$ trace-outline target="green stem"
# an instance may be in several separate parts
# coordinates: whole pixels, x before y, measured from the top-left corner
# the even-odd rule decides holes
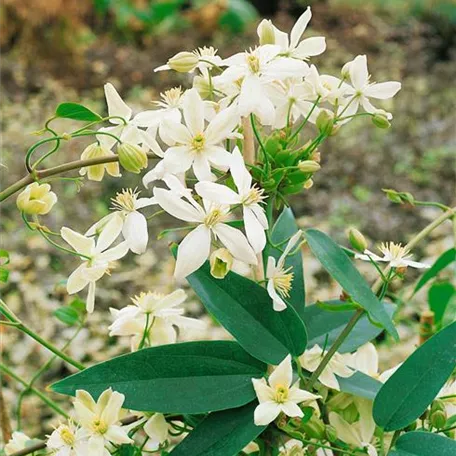
[[[267,174],[268,174],[270,167],[269,162],[269,158],[267,152],[256,127],[255,119],[253,114],[250,114],[250,119],[253,131],[257,141],[258,142],[263,153],[265,164],[266,175]]]
[[[44,339],[22,323],[14,314],[8,307],[4,301],[0,299],[0,313],[4,315],[6,319],[16,324],[16,328],[20,330],[32,338],[64,361],[73,366],[79,370],[84,370],[85,366],[70,357],[56,347],[52,344]]]
[[[291,141],[299,134],[306,124],[308,120],[312,114],[319,102],[320,98],[320,96],[318,96],[312,107],[307,115],[303,121],[299,126],[297,129],[289,139],[289,141]]]

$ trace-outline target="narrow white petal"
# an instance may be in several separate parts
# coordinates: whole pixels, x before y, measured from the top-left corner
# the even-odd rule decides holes
[[[401,88],[401,82],[389,81],[391,82],[377,83],[373,84],[366,89],[365,94],[366,96],[371,97],[378,99],[388,99],[394,97]]]
[[[105,250],[114,242],[122,231],[123,221],[121,216],[118,213],[117,216],[113,216],[103,228],[97,240],[95,249],[97,253],[103,252]]]
[[[86,309],[88,313],[93,313],[94,309],[95,299],[96,283],[94,282],[90,282],[89,284],[87,297],[86,302]]]
[[[206,140],[209,144],[217,144],[226,139],[229,135],[239,123],[239,115],[234,107],[231,107],[224,110],[217,114],[214,118],[209,124],[205,132]]]
[[[281,405],[281,409],[287,416],[292,417],[302,417],[303,413],[299,406],[296,403],[289,401],[282,404]]]
[[[290,35],[290,48],[294,48],[296,47],[312,17],[310,7],[307,7],[306,11],[299,17],[292,29]]]
[[[87,265],[84,263],[77,268],[69,277],[67,281],[67,290],[69,294],[74,294],[78,292],[84,288],[88,285],[89,281],[83,273]]]
[[[243,211],[243,215],[246,234],[249,241],[255,253],[259,253],[262,252],[266,244],[266,236],[264,228],[258,219],[253,211],[248,207],[244,207]]]
[[[333,412],[329,412],[329,421],[332,426],[336,429],[338,438],[344,442],[348,444],[353,445],[357,447],[361,447],[362,443],[359,436],[354,427],[344,420],[341,416]]]
[[[147,222],[145,216],[136,211],[134,212],[130,212],[125,219],[122,231],[124,237],[128,244],[129,249],[133,252],[137,254],[141,254],[145,252],[147,247],[148,239],[148,235]]]
[[[127,242],[123,241],[116,246],[105,251],[97,256],[97,261],[108,262],[115,261],[123,257],[128,253],[129,247]]]
[[[280,405],[275,402],[270,401],[261,403],[257,406],[254,412],[254,423],[258,426],[266,425],[270,423],[276,419],[279,414],[281,410]]]
[[[183,100],[183,113],[186,125],[192,136],[198,135],[204,131],[204,103],[196,89],[189,89],[185,94]]]
[[[206,182],[199,182],[195,185],[195,189],[198,194],[205,199],[215,202],[223,204],[239,204],[241,199],[239,195],[235,192],[226,186],[220,184],[204,181]]]
[[[260,403],[270,401],[274,400],[273,399],[274,393],[272,389],[268,386],[265,379],[263,378],[260,379],[252,378],[252,382],[255,392]]]
[[[273,302],[273,308],[274,310],[279,312],[285,310],[287,306],[285,302],[277,292],[275,289],[273,280],[272,279],[268,281],[267,288],[268,293],[271,298]]]
[[[239,230],[223,223],[218,223],[213,229],[213,230],[225,246],[232,254],[236,258],[247,263],[255,265],[257,264],[257,259],[255,253],[243,233]]]
[[[350,65],[349,70],[351,81],[355,89],[363,89],[368,82],[369,77],[367,65],[367,57],[364,55],[359,55],[352,61]]]
[[[326,41],[324,37],[311,37],[313,38],[308,38],[302,41],[292,53],[292,56],[296,58],[306,59],[306,58],[322,54],[326,48]]]
[[[172,191],[158,188],[154,188],[154,195],[158,203],[166,212],[179,219],[189,222],[201,222],[204,217],[204,213],[202,209],[199,211],[195,207],[174,194]]]
[[[250,190],[252,183],[252,178],[245,165],[243,157],[238,147],[236,146],[231,155],[230,171],[233,177],[234,182],[238,190],[241,194]]]
[[[71,229],[66,227],[61,227],[61,236],[70,246],[74,248],[76,252],[89,256],[91,255],[94,248],[94,240],[83,235]]]
[[[291,355],[287,355],[284,359],[274,370],[271,374],[269,378],[269,383],[274,390],[278,385],[282,385],[290,387],[292,382],[292,374]]]
[[[193,171],[196,177],[200,181],[210,181],[216,179],[212,175],[210,166],[209,162],[205,156],[201,155],[196,155],[193,161]]]
[[[130,120],[132,114],[132,110],[127,106],[111,83],[107,83],[104,87],[109,116],[119,116],[123,118],[127,121]],[[121,119],[111,119],[110,122],[116,124],[122,123]]]

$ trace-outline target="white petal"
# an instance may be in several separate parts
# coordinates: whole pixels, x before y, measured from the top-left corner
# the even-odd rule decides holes
[[[109,399],[101,414],[101,419],[105,421],[109,425],[114,423],[118,421],[121,408],[126,397],[122,394],[117,392],[113,392],[109,397]]]
[[[145,217],[141,213],[134,211],[136,212],[130,212],[125,219],[122,231],[124,237],[128,244],[129,249],[133,252],[137,254],[141,254],[145,252],[147,247],[148,239],[148,235],[147,222]]]
[[[403,260],[404,264],[407,266],[408,266],[419,269],[425,268],[429,268],[432,266],[424,263],[418,262],[417,262],[410,260]]]
[[[367,65],[367,59],[365,55],[359,55],[352,61],[350,65],[349,70],[351,81],[355,89],[363,89],[368,82],[368,77],[369,77]]]
[[[292,380],[292,374],[291,355],[287,355],[284,359],[274,370],[269,377],[269,382],[270,386],[274,389],[279,385],[283,385],[289,387],[291,386]]]
[[[119,116],[123,118],[127,121],[131,118],[132,111],[126,104],[122,99],[114,87],[111,83],[107,83],[104,87],[109,116]],[[116,124],[120,124],[123,122],[119,119],[111,119],[110,122]]]
[[[353,361],[351,364],[353,368],[366,374],[373,377],[377,375],[378,371],[378,354],[374,345],[369,342],[359,348],[353,356]]]
[[[166,440],[168,436],[168,425],[165,418],[163,414],[156,413],[147,421],[143,428],[148,437],[152,440],[152,442],[158,445]]]
[[[233,151],[231,156],[230,171],[233,177],[234,182],[238,190],[241,194],[250,190],[252,183],[252,178],[245,165],[243,157],[238,147],[236,146]]]
[[[234,257],[249,264],[257,265],[257,260],[256,255],[242,232],[235,228],[225,224],[219,223],[212,229],[220,239],[221,241]]]
[[[231,160],[231,154],[222,147],[218,146],[209,146],[205,151],[205,155],[210,162],[218,168],[224,170],[228,170]]]
[[[121,258],[127,254],[129,249],[128,242],[124,241],[112,248],[105,251],[97,256],[97,260],[103,262],[108,262],[117,260]]]
[[[96,283],[94,282],[90,282],[89,285],[88,289],[88,293],[86,301],[86,309],[88,313],[93,313],[94,309],[95,299]]]
[[[186,299],[187,295],[184,290],[178,289],[173,292],[160,299],[158,303],[156,304],[155,309],[156,311],[164,309],[173,308],[178,306],[182,304]]]
[[[64,240],[74,248],[76,252],[89,256],[92,254],[94,247],[94,239],[86,237],[79,233],[78,233],[71,229],[66,227],[61,227],[61,235]]]
[[[123,221],[121,216],[118,213],[115,217],[114,215],[103,228],[97,240],[96,245],[96,252],[98,253],[102,252],[108,248],[117,238],[122,231]]]
[[[266,425],[270,423],[276,419],[279,414],[281,410],[280,405],[271,401],[261,403],[257,406],[254,412],[254,421],[257,426]]]
[[[166,212],[179,219],[189,222],[202,222],[204,215],[202,208],[199,212],[195,207],[174,194],[172,191],[158,188],[154,188],[154,195],[158,203]]]
[[[117,425],[113,425],[109,426],[108,430],[104,436],[107,439],[111,442],[118,445],[131,443],[134,441],[130,438],[129,438],[127,433],[121,426]]]
[[[224,110],[217,114],[214,118],[209,124],[206,130],[205,135],[207,143],[212,144],[217,144],[226,139],[233,130],[239,123],[239,115],[234,107],[231,107]]]
[[[365,92],[366,96],[375,98],[380,99],[388,99],[393,97],[401,88],[401,83],[393,81],[389,81],[391,82],[376,83],[368,87]]]
[[[95,136],[102,146],[103,146],[109,150],[111,150],[114,145],[117,141],[116,138],[105,134],[99,134]],[[102,132],[109,133],[120,138],[124,128],[123,122],[122,124],[112,127],[103,127],[98,130],[98,132]]]
[[[183,113],[186,125],[192,136],[196,136],[204,131],[204,104],[199,94],[196,89],[187,90],[183,99]]]
[[[223,204],[240,204],[240,196],[235,192],[226,186],[220,184],[204,181],[206,182],[199,182],[195,185],[195,189],[198,194],[205,199],[215,202]]]
[[[283,266],[285,262],[286,258],[295,246],[300,240],[302,236],[302,231],[298,230],[289,240],[279,260],[278,264]]]
[[[296,387],[292,387],[289,392],[289,400],[296,403],[299,403],[307,401],[311,401],[319,399],[322,396],[315,395],[307,391],[303,390],[300,389]]]
[[[333,412],[329,412],[329,421],[332,426],[336,429],[338,438],[349,445],[353,445],[357,447],[361,447],[362,443],[359,436],[354,427],[344,420],[341,416]]]
[[[292,56],[296,58],[306,59],[306,58],[322,54],[326,48],[326,42],[324,37],[312,37],[304,40],[300,43],[296,49],[292,52]]]
[[[67,281],[67,290],[69,294],[73,294],[78,292],[84,288],[88,285],[89,281],[83,273],[87,265],[84,263],[77,268],[69,277]]]
[[[273,309],[276,311],[282,311],[286,309],[287,305],[285,302],[277,292],[275,289],[273,280],[269,280],[267,286],[267,291],[273,302]]]
[[[159,130],[160,137],[169,145],[175,145],[168,142],[171,140],[175,143],[180,144],[190,144],[192,140],[192,136],[189,131],[187,127],[181,124],[165,119],[162,123]]]
[[[172,344],[176,342],[177,338],[177,334],[171,322],[162,318],[155,317],[154,322],[149,335],[150,341],[152,346],[162,345],[167,344]]]
[[[296,403],[289,401],[282,404],[281,405],[281,409],[287,416],[292,417],[302,417],[303,413],[299,406]]]
[[[255,253],[258,253],[262,252],[266,244],[266,236],[264,228],[252,210],[248,207],[244,207],[243,211],[243,215],[246,234],[249,241]]]
[[[212,175],[210,165],[206,157],[202,155],[196,155],[193,161],[193,171],[196,177],[200,181],[209,181],[214,179]]]
[[[302,14],[296,22],[291,31],[290,36],[290,48],[295,48],[302,36],[312,16],[310,7],[307,7],[306,11]]]
[[[252,383],[257,397],[260,403],[270,401],[274,400],[273,399],[274,393],[272,389],[268,386],[265,379],[263,378],[260,379],[252,378]]]
[[[164,161],[165,171],[171,174],[174,174],[187,171],[191,167],[194,160],[194,155],[191,150],[188,146],[175,146],[169,148],[166,152],[164,157]]]

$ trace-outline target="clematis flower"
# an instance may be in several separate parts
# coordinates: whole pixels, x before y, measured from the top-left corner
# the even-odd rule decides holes
[[[267,281],[267,290],[269,295],[273,301],[273,308],[277,311],[282,311],[286,309],[287,305],[284,298],[288,298],[292,286],[293,276],[292,267],[286,268],[285,263],[287,256],[299,241],[302,235],[302,231],[298,231],[290,239],[282,254],[277,262],[274,257],[270,256],[268,258],[266,274]]]
[[[119,164],[118,162],[113,162],[111,163],[107,163],[89,166],[80,169],[80,175],[87,175],[89,180],[98,181],[102,180],[106,171],[110,175],[114,177],[120,177]],[[91,159],[105,157],[116,156],[112,151],[101,144],[94,143],[85,148],[81,155],[81,160]]]
[[[86,432],[82,428],[78,427],[70,421],[68,424],[60,424],[48,437],[46,444],[47,448],[50,449],[54,456],[86,456],[88,453],[88,444]]]
[[[211,182],[200,182],[196,184],[195,188],[198,194],[204,198],[219,204],[234,205],[241,205],[243,209],[244,224],[247,237],[256,254],[260,252],[264,249],[266,242],[266,236],[264,230],[268,229],[268,223],[264,209],[259,205],[264,201],[263,190],[255,185],[252,185],[252,178],[245,165],[242,155],[237,147],[233,151],[230,167],[230,171],[237,189],[237,193],[226,186]]]
[[[292,386],[292,378],[293,374],[291,362],[291,355],[288,355],[276,368],[271,374],[267,383],[265,378],[257,379],[253,378],[252,381],[259,403],[254,412],[254,423],[259,426],[268,424],[275,420],[281,412],[290,417],[302,417],[303,413],[298,404],[315,400],[321,397],[304,390],[299,389],[299,380]]]
[[[96,403],[89,393],[83,390],[77,390],[74,405],[77,420],[88,436],[88,454],[91,456],[109,456],[110,452],[106,449],[106,445],[110,443],[119,445],[133,443],[133,441],[122,427],[120,423],[122,405],[125,399],[124,395],[115,391],[114,393],[110,387],[102,393]]]
[[[168,295],[155,292],[142,293],[132,299],[134,305],[129,305],[120,310],[109,308],[114,320],[109,329],[110,331],[109,336],[132,336],[131,344],[132,350],[137,350],[143,338],[149,346],[154,346],[175,343],[177,339],[177,335],[175,327],[182,328],[204,329],[204,323],[196,319],[190,318],[183,316],[185,310],[179,307],[185,300],[187,296],[183,290],[179,289]]]
[[[342,111],[344,116],[349,116],[355,114],[358,110],[360,104],[367,113],[374,113],[378,111],[371,103],[369,98],[379,99],[383,100],[392,98],[401,88],[401,83],[394,81],[379,83],[374,83],[370,82],[370,77],[367,66],[367,57],[364,55],[359,55],[352,61],[345,65],[342,71],[344,75],[348,73],[352,86],[345,91],[346,95],[352,95]],[[388,119],[392,118],[390,113]]]
[[[83,262],[69,277],[67,281],[67,290],[70,295],[78,292],[88,286],[88,294],[86,302],[87,311],[91,313],[94,309],[96,283],[103,275],[109,271],[110,262],[117,260],[125,256],[128,251],[128,243],[125,241],[112,248],[109,248],[119,235],[122,227],[117,220],[113,219],[108,222],[100,233],[96,242],[92,237],[85,236],[66,227],[61,227],[61,236],[80,255]]]
[[[170,430],[172,430],[171,426],[167,422],[163,414],[156,413],[150,417],[144,425],[143,429],[146,434],[148,438],[143,450],[147,452],[154,452],[158,450],[162,444],[168,440],[168,435]]]
[[[313,37],[305,39],[301,41],[301,38],[307,27],[312,17],[311,8],[307,7],[306,11],[298,18],[291,31],[290,36],[273,25],[271,21],[263,20],[258,27],[257,32],[260,39],[260,44],[275,44],[280,46],[281,54],[296,59],[305,60],[310,57],[322,54],[326,48],[325,37]],[[265,26],[270,28],[273,34],[273,40],[269,39],[269,43],[262,43],[262,37],[265,36],[264,31]]]
[[[157,204],[154,198],[139,198],[140,193],[130,189],[124,189],[112,199],[114,212],[104,217],[90,228],[85,234],[85,236],[92,236],[96,234],[105,227],[108,222],[117,223],[120,227],[124,238],[130,250],[137,254],[141,254],[146,251],[148,240],[148,234],[147,221],[145,216],[138,210],[151,205]]]
[[[390,267],[395,268],[402,268],[411,267],[419,269],[428,268],[431,266],[424,263],[416,262],[411,260],[412,256],[407,248],[399,244],[392,242],[380,244],[379,250],[383,253],[383,258],[366,249],[363,254],[356,254],[355,258],[367,261],[384,262],[388,262]]]
[[[210,254],[211,242],[212,237],[221,242],[236,259],[253,265],[257,264],[256,256],[245,236],[241,231],[226,224],[229,212],[229,207],[211,204],[207,200],[203,200],[203,208],[191,196],[185,201],[173,192],[155,187],[154,195],[159,205],[167,212],[177,218],[185,221],[198,224],[198,226],[187,235],[179,245],[174,276],[178,279],[184,278],[201,267]]]
[[[350,355],[344,355],[337,353],[335,353],[320,375],[318,379],[321,383],[329,388],[340,391],[340,387],[336,375],[345,378],[352,376],[356,372],[349,367]],[[302,367],[311,372],[315,371],[326,354],[317,344],[312,349],[306,350],[299,358]]]
[[[183,103],[183,113],[186,125],[171,121],[164,121],[161,130],[165,135],[161,138],[165,141],[172,140],[171,146],[166,152],[164,158],[165,169],[173,174],[185,172],[192,167],[198,180],[212,180],[211,165],[224,170],[228,169],[231,155],[225,148],[220,145],[222,141],[229,137],[233,129],[237,126],[239,119],[235,109],[229,108],[222,111],[205,127],[204,103],[195,89],[190,89],[186,94]]]
[[[17,206],[19,210],[27,214],[40,215],[48,214],[57,201],[57,195],[51,191],[51,186],[48,184],[40,184],[37,182],[28,185],[17,197]]]
[[[27,434],[21,432],[15,431],[12,435],[11,439],[7,443],[4,448],[5,454],[8,456],[13,454],[26,448],[27,444],[31,441],[31,438],[26,435]]]

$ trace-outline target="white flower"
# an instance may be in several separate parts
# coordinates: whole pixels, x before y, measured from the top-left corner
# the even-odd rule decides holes
[[[157,204],[154,198],[139,198],[139,192],[136,192],[131,189],[123,189],[122,192],[117,193],[116,197],[112,199],[114,212],[104,217],[98,222],[93,225],[85,234],[85,236],[92,236],[96,234],[104,228],[108,222],[113,220],[120,225],[123,236],[130,250],[137,254],[141,254],[146,251],[148,240],[147,218],[139,212],[139,209],[152,205]]]
[[[245,117],[252,113],[257,115],[263,125],[272,125],[275,119],[275,108],[268,95],[267,86],[275,80],[281,80],[291,77],[303,77],[308,71],[309,67],[304,61],[278,56],[280,52],[280,46],[272,45],[264,45],[248,52],[239,53],[225,60],[224,63],[229,67],[217,78],[217,83],[228,86],[234,83],[237,88],[236,98],[233,105],[237,105],[240,116]]]
[[[27,435],[21,432],[15,431],[17,432],[13,432],[12,437],[4,447],[5,453],[8,456],[13,454],[24,449],[31,440]]]
[[[172,140],[171,146],[166,152],[164,158],[165,167],[168,172],[175,174],[186,171],[192,167],[198,180],[212,180],[211,165],[224,170],[228,168],[231,156],[227,150],[220,145],[222,141],[229,137],[232,131],[237,125],[239,120],[236,111],[232,108],[228,108],[222,111],[205,127],[204,103],[195,89],[191,89],[185,94],[183,105],[183,112],[186,125],[168,120],[164,121],[160,131],[165,133],[164,141]]]
[[[178,307],[186,300],[186,295],[183,290],[179,289],[168,295],[155,292],[142,293],[132,299],[134,305],[129,305],[120,310],[109,308],[115,320],[109,328],[110,331],[109,336],[133,336],[131,342],[132,350],[137,350],[143,338],[147,346],[152,346],[175,343],[177,339],[177,334],[174,327],[183,328],[204,329],[204,323],[196,319],[184,317],[184,309]]]
[[[320,75],[315,65],[311,65],[310,70],[305,79],[304,85],[306,89],[306,94],[309,100],[315,100],[319,97],[319,102],[321,103],[326,101],[333,104],[341,100],[343,95],[350,89],[349,85],[336,77],[329,75]]]
[[[210,252],[212,235],[222,243],[231,253],[237,259],[253,265],[257,264],[256,255],[242,232],[225,223],[228,217],[229,207],[214,205],[203,199],[204,209],[192,198],[188,198],[189,202],[185,201],[173,192],[155,187],[154,195],[159,205],[167,212],[176,218],[199,225],[183,239],[178,248],[175,277],[179,279],[184,278],[199,268],[209,256]]]
[[[105,447],[106,444],[111,443],[119,445],[134,442],[128,436],[126,430],[122,428],[120,421],[121,411],[125,396],[117,392],[113,392],[111,387],[102,393],[96,403],[89,393],[83,390],[77,390],[74,405],[77,421],[86,432],[88,436],[88,455],[93,456],[109,456],[110,452]]]
[[[39,184],[38,182],[34,182],[28,185],[17,197],[17,206],[19,210],[28,214],[39,215],[43,215],[48,214],[57,201],[57,195],[51,190],[51,186],[48,184]]]
[[[120,177],[119,164],[118,162],[113,162],[107,163],[84,167],[79,170],[80,175],[87,175],[89,180],[100,181],[103,179],[105,172],[114,177]],[[96,143],[92,143],[84,149],[81,155],[81,160],[109,157],[114,157],[115,155],[112,151],[103,145]]]
[[[287,33],[281,31],[267,20],[263,20],[258,27],[257,32],[261,39],[261,28],[266,25],[273,28],[274,34],[274,44],[279,45],[280,47],[281,54],[294,58],[304,60],[310,58],[308,57],[319,55],[325,51],[326,47],[325,37],[313,37],[305,39],[301,41],[301,38],[306,29],[308,24],[310,21],[312,16],[310,7],[307,7],[306,11],[298,18],[292,29],[289,37]],[[264,24],[268,22],[270,24]]]
[[[48,438],[46,444],[47,448],[51,450],[54,456],[87,456],[88,452],[88,447],[87,434],[83,429],[76,426],[71,421],[67,424],[60,424],[52,433]]]
[[[367,59],[365,55],[359,55],[352,61],[345,65],[343,72],[348,72],[353,87],[347,88],[346,95],[353,95],[344,109],[343,116],[354,115],[357,111],[360,104],[367,113],[377,113],[377,109],[370,103],[369,98],[382,99],[382,100],[392,98],[401,88],[401,83],[395,81],[391,81],[382,83],[374,83],[370,82],[370,77],[367,66]],[[393,118],[389,113],[388,118]]]
[[[267,287],[268,295],[272,298],[274,310],[279,311],[286,309],[287,305],[284,299],[288,297],[292,286],[293,276],[292,267],[285,268],[285,262],[288,255],[302,237],[302,231],[297,231],[290,239],[285,249],[277,262],[274,257],[270,256],[268,258],[266,274],[266,278],[268,279]]]
[[[165,443],[168,439],[168,434],[171,427],[167,422],[163,414],[157,413],[150,417],[144,425],[143,429],[146,434],[148,438],[147,442],[143,449],[145,451],[154,452],[158,450],[161,444]]]
[[[292,378],[293,374],[290,355],[288,355],[269,376],[268,383],[264,378],[258,379],[251,379],[258,399],[260,403],[256,408],[254,414],[254,423],[259,426],[268,424],[275,420],[281,412],[290,417],[303,417],[303,412],[297,404],[307,401],[312,401],[321,397],[304,390],[299,389],[299,380],[292,386]]]
[[[345,378],[352,376],[355,372],[348,366],[350,355],[342,355],[338,353],[335,353],[320,375],[318,379],[322,384],[328,387],[339,391],[340,389],[337,376]],[[306,351],[300,356],[299,360],[303,368],[311,372],[314,372],[320,364],[323,358],[327,354],[317,344],[311,349]]]
[[[122,227],[117,220],[111,219],[105,226],[99,235],[97,241],[90,237],[85,236],[66,227],[62,227],[61,231],[61,235],[64,240],[73,247],[76,252],[82,255],[81,258],[83,262],[69,277],[67,281],[67,290],[70,295],[78,292],[88,286],[88,294],[86,304],[88,313],[93,312],[95,295],[96,283],[103,275],[109,271],[110,262],[117,260],[125,256],[128,251],[128,246],[127,242],[122,242],[113,248],[109,248],[120,233]]]
[[[265,197],[263,195],[263,190],[252,184],[252,178],[249,172],[245,166],[243,158],[237,146],[233,152],[230,167],[230,171],[238,191],[237,193],[226,186],[210,182],[200,182],[196,184],[195,188],[198,194],[205,199],[221,204],[234,205],[242,205],[244,222],[247,238],[256,253],[262,252],[266,244],[266,236],[264,230],[268,229],[268,222],[264,210],[260,205]]]
[[[411,260],[412,256],[407,248],[399,244],[392,242],[380,244],[379,250],[383,253],[383,258],[366,249],[363,254],[356,254],[355,258],[367,261],[384,262],[388,262],[390,267],[395,268],[405,268],[409,266],[415,268],[429,268],[429,265]]]

